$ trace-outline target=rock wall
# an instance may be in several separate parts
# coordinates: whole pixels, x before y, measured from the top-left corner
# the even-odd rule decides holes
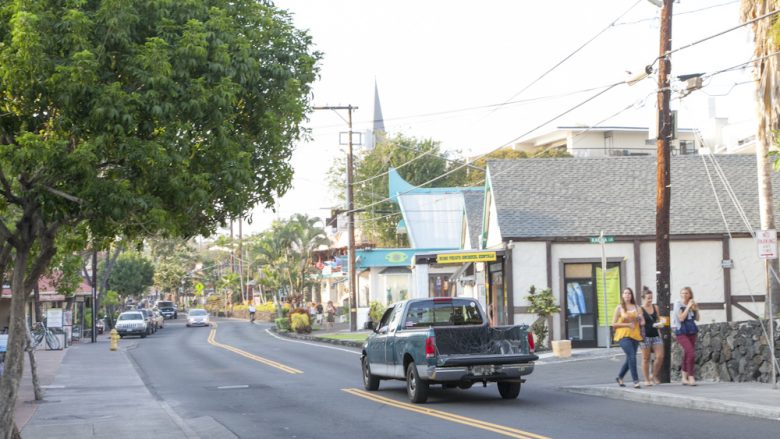
[[[755,381],[767,383],[771,381],[771,367],[768,356],[769,349],[768,338],[769,326],[765,325],[767,336],[758,321],[738,322],[700,324],[697,342],[695,374],[697,380],[737,382],[748,382]],[[671,379],[679,381],[681,377],[682,348],[673,340],[671,362]],[[774,320],[775,356],[780,358],[778,350],[780,343],[779,320]]]

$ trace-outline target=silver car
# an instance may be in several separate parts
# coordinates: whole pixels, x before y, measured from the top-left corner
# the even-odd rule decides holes
[[[191,309],[188,313],[186,327],[198,326],[209,326],[209,315],[207,311],[203,309]]]

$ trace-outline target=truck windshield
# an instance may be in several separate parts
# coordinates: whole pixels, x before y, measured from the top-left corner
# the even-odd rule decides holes
[[[475,301],[467,299],[453,299],[451,300],[434,300],[418,302],[411,304],[407,312],[404,327],[409,328],[417,327],[440,326],[465,325],[483,325],[483,318]]]

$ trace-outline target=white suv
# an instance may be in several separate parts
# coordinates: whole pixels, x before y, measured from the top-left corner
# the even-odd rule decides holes
[[[139,311],[130,311],[119,314],[115,327],[121,338],[127,335],[139,335],[144,339],[147,335],[147,324],[143,314]]]

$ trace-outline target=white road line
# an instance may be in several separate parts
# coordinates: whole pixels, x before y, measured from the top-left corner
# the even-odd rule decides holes
[[[222,390],[235,389],[242,389],[249,388],[249,385],[229,385],[225,386],[219,386],[216,388]]]
[[[317,343],[293,340],[283,337],[277,335],[270,331],[270,329],[266,329],[265,332],[277,339],[288,342],[304,344],[307,345],[322,348],[342,351],[358,355],[362,354],[361,352],[333,346],[321,343]]]
[[[67,387],[63,385],[62,385],[45,385],[40,387],[43,389],[63,389]]]

